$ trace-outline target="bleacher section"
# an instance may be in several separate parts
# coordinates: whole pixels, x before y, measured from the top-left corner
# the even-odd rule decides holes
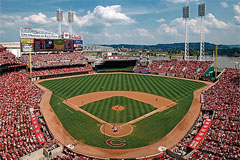
[[[52,147],[53,144],[52,141],[53,140],[47,128],[44,120],[39,109],[38,105],[41,99],[42,91],[29,81],[28,76],[26,71],[18,71],[5,74],[0,77],[0,159],[5,159],[9,160],[14,159],[18,159],[23,156],[35,151],[43,147],[39,139],[34,131],[32,122],[30,117],[35,114],[38,120],[38,125],[43,133],[44,136],[42,140],[47,142],[45,147]],[[51,145],[48,144],[51,143]]]
[[[240,159],[240,108],[240,103],[239,99],[240,95],[240,71],[236,69],[229,69],[227,68],[219,78],[219,80],[210,88],[203,93],[202,111],[197,121],[192,130],[195,130],[195,135],[191,132],[187,135],[174,147],[173,151],[180,155],[184,155],[188,153],[191,149],[189,151],[189,145],[192,141],[194,137],[199,132],[200,128],[203,124],[203,121],[210,117],[212,120],[211,127],[210,127],[204,139],[198,148],[189,156],[187,156],[187,159],[236,159],[236,160]]]
[[[20,59],[15,57],[15,55],[9,52],[0,52],[0,67],[1,67],[5,65],[18,65],[22,64],[21,60]]]
[[[174,59],[175,60],[169,60],[153,61],[151,65],[149,66],[142,66],[139,64],[135,66],[133,70],[134,72],[151,73],[164,75],[180,77],[192,79],[201,77],[208,69],[213,63],[212,61],[186,61]]]
[[[91,65],[88,65],[88,59],[83,56],[82,53],[60,53],[48,54],[44,54],[40,53],[42,54],[33,54],[31,55],[32,63],[32,76],[35,77],[45,77],[62,76],[72,74],[83,73],[87,73],[92,70],[92,69]],[[22,55],[23,62],[30,68],[29,59],[30,59],[30,55],[24,54],[26,55]]]
[[[32,72],[32,76],[37,76],[37,77],[41,76],[56,75],[64,74],[69,73],[85,72],[88,72],[92,70],[92,69],[91,65],[87,65],[83,67],[66,67],[54,69],[49,69],[39,70],[35,70]]]
[[[189,132],[172,150],[175,153],[186,159],[240,159],[240,103],[239,99],[240,95],[240,71],[236,69],[230,69],[226,68],[220,76],[216,83],[201,94],[201,101],[202,105],[201,112],[195,124]],[[50,151],[58,146],[49,130],[39,107],[39,103],[43,92],[29,80],[29,72],[25,70],[4,72],[0,76],[0,160],[5,160],[19,159],[24,156],[43,148]],[[139,72],[161,73],[173,76],[191,78],[197,78],[194,76],[201,76],[213,63],[209,61],[184,61],[174,60],[168,61],[164,60],[162,61],[155,61],[148,67],[135,66],[134,71]],[[49,58],[42,55],[35,57],[37,60],[33,63],[38,70],[33,71],[33,76],[38,76],[87,71],[91,71],[91,66],[86,64],[82,66],[70,66],[60,60],[70,60],[66,54],[59,55],[53,54]],[[86,156],[69,149],[65,146],[62,152],[51,159],[96,159],[98,158]],[[7,65],[14,67],[22,64],[21,61],[12,54],[8,52],[2,52],[0,55],[0,67]],[[201,142],[195,149],[190,147],[193,141],[201,130],[207,120],[211,119],[211,124]],[[73,64],[85,62],[84,57],[75,53],[71,56]],[[174,158],[165,153],[153,158],[155,159],[172,159]],[[46,62],[56,60],[61,68],[50,68],[57,64]],[[49,68],[44,67],[47,64]],[[41,133],[42,137],[38,137]],[[38,68],[43,66],[43,69]],[[77,58],[75,61],[73,57]]]
[[[88,63],[86,58],[84,57],[82,53],[56,53],[54,54],[33,54],[31,55],[32,63],[32,67],[35,68],[45,68],[59,66],[69,66],[82,64],[86,64]],[[24,54],[26,55],[22,55],[22,58],[25,64],[27,64],[29,68],[30,67],[29,65],[30,57],[28,54]]]

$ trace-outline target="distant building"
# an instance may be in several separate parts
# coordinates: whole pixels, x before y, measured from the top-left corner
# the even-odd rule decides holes
[[[17,57],[18,57],[22,56],[20,54],[20,42],[0,42],[0,46],[1,45],[6,48],[6,51],[8,51],[12,53]]]
[[[114,51],[114,48],[105,46],[90,45],[84,45],[83,47],[83,51],[99,51],[97,52],[106,51]]]

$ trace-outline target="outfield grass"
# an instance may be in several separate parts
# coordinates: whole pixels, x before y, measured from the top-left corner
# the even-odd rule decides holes
[[[156,109],[149,104],[148,104],[121,96],[115,96],[117,97],[113,97],[94,102],[88,104],[81,107],[83,109],[88,112],[105,121],[109,123],[125,123],[135,119],[152,111]],[[121,111],[118,111],[112,110],[112,106],[117,106],[115,105],[120,105],[125,107],[125,109]]]
[[[165,77],[131,74],[102,74],[98,75],[91,75],[69,78],[45,81],[40,84],[53,91],[53,95],[51,98],[50,104],[63,125],[73,137],[87,144],[94,146],[105,148],[112,148],[104,143],[104,142],[108,137],[102,135],[99,130],[101,124],[82,113],[74,110],[62,103],[62,100],[68,98],[83,94],[99,91],[109,91],[113,90],[120,91],[126,91],[130,90],[149,93],[164,97],[173,100],[177,100],[178,105],[171,108],[160,113],[157,113],[134,124],[134,130],[132,134],[121,139],[126,139],[126,145],[120,149],[141,147],[155,142],[163,137],[173,129],[187,112],[192,102],[193,95],[193,91],[204,86],[204,83]],[[61,107],[57,107],[58,101],[61,105]],[[139,112],[137,108],[135,112]]]

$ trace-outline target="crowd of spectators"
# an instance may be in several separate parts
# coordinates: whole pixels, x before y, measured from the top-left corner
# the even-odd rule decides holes
[[[204,97],[205,101],[202,109],[205,110],[212,110],[215,112],[213,121],[211,126],[211,130],[207,134],[202,144],[200,145],[199,150],[206,153],[213,155],[217,157],[231,159],[240,159],[240,103],[239,99],[240,95],[240,71],[237,69],[226,69],[220,77],[218,82],[212,87],[206,91],[205,90]]]
[[[82,53],[53,53],[49,54],[33,54],[31,55],[32,65],[33,68],[43,68],[57,66],[67,66],[79,64],[85,64],[87,63],[87,59],[84,57]],[[28,54],[25,54],[21,56],[25,64],[29,65],[30,58]]]
[[[6,65],[17,64],[21,64],[21,60],[20,59],[15,57],[15,55],[10,52],[0,52],[0,66]]]
[[[192,141],[197,134],[201,128],[205,119],[210,118],[212,118],[212,114],[209,112],[200,112],[200,114],[198,118],[195,122],[193,126],[186,136],[182,139],[181,140],[181,141],[171,150],[175,153],[181,156],[183,156],[188,153],[188,146]]]
[[[162,154],[158,156],[153,158],[153,160],[173,160],[174,158],[169,155],[165,153],[162,153]],[[143,160],[144,160],[144,159],[143,158]]]
[[[81,154],[77,153],[72,150],[71,150],[66,147],[64,147],[62,152],[61,155],[58,155],[51,159],[52,160],[73,160],[71,159],[80,160],[94,160],[92,159],[97,160],[101,160],[97,158],[93,158],[86,156],[85,156]]]
[[[43,147],[52,149],[57,146],[48,130],[45,122],[38,105],[41,99],[42,91],[31,82],[28,78],[28,72],[23,70],[14,72],[6,73],[0,77],[0,159],[18,159],[23,156],[35,151]],[[182,156],[188,154],[188,146],[200,129],[203,123],[204,119],[209,118],[213,119],[211,126],[203,141],[195,152],[188,157],[188,159],[240,159],[240,103],[239,99],[240,95],[240,71],[236,69],[227,69],[226,68],[216,83],[210,88],[203,92],[202,110],[195,124],[189,133],[174,147],[173,151]],[[163,73],[180,77],[193,78],[194,75],[201,76],[213,63],[209,61],[186,61],[172,60],[170,61],[165,60],[161,61],[154,61],[149,67],[144,67],[139,65],[135,66],[134,71],[142,72]],[[66,65],[70,60],[72,64],[83,62],[83,56],[79,53],[68,54],[63,52],[62,54],[51,54],[51,57],[47,54],[33,56],[34,58],[33,63],[36,68],[44,67],[46,62],[47,66],[61,65]],[[34,71],[32,76],[38,76],[88,71],[93,70],[89,64],[84,67],[67,67],[63,68]],[[35,114],[38,119],[39,125],[47,142],[43,145],[40,145],[33,131],[30,115]],[[54,160],[63,159],[63,160],[74,159],[92,159],[64,147],[62,154],[55,157]],[[21,63],[20,59],[17,59],[11,52],[0,53],[0,66],[6,64],[14,64]],[[153,159],[174,159],[166,154],[163,154]],[[213,113],[210,117],[209,113]],[[25,54],[23,57],[27,57]]]
[[[236,160],[240,159],[240,103],[239,99],[240,95],[240,71],[237,69],[232,69],[226,68],[222,74],[217,82],[210,88],[203,92],[204,97],[204,101],[202,103],[202,112],[208,112],[208,111],[213,113],[211,126],[209,130],[204,139],[196,151],[187,159],[236,159]],[[187,145],[191,142],[193,137],[188,137],[189,133],[174,147],[173,151],[178,154],[183,155],[187,153]],[[203,121],[206,117],[201,113],[198,119]],[[193,126],[196,128],[196,125]]]
[[[133,71],[137,72],[141,72],[158,73],[173,76],[179,77],[190,78],[201,77],[208,69],[213,63],[212,61],[189,61],[173,59],[174,60],[166,60],[154,61],[148,66],[142,66],[139,64],[134,67]]]
[[[104,159],[93,157],[85,156],[81,154],[77,153],[72,150],[71,150],[66,147],[64,147],[63,152],[59,155],[53,156],[55,157],[50,160],[73,160],[71,159],[80,160],[102,160]],[[165,153],[163,153],[159,155],[151,158],[151,159],[156,160],[173,160],[174,158],[169,155]],[[145,160],[148,158],[139,158],[139,160]]]
[[[39,104],[41,98],[42,92],[39,88],[29,81],[28,76],[26,71],[18,71],[16,72],[6,73],[0,77],[0,159],[8,159],[6,160],[18,159],[23,156],[42,148],[42,147],[37,140],[33,130],[30,115],[35,113],[38,118],[42,116],[38,108],[39,108],[38,103]],[[44,137],[49,143],[51,140],[51,136],[44,133]],[[46,126],[45,122],[43,120],[39,121],[42,129]]]
[[[32,76],[41,76],[52,75],[63,74],[67,73],[80,72],[87,72],[92,70],[92,69],[91,65],[87,65],[83,67],[68,67],[62,68],[52,69],[36,70],[32,72]]]

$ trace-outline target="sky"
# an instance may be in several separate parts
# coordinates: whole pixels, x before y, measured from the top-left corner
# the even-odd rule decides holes
[[[186,0],[38,0],[0,0],[0,42],[15,42],[19,41],[19,28],[30,28],[43,29],[48,31],[57,32],[56,10],[59,8],[64,11],[64,19],[62,25],[62,31],[68,31],[67,15],[67,11],[71,10],[75,12],[73,27],[73,34],[82,35],[85,44],[144,44],[177,43],[185,41],[185,22],[182,16],[182,7],[186,4]],[[218,44],[240,44],[240,0],[205,0],[206,6],[206,15],[204,18],[204,38],[206,42]],[[190,12],[189,25],[189,42],[200,42],[200,19],[197,15],[199,0],[189,0]]]

